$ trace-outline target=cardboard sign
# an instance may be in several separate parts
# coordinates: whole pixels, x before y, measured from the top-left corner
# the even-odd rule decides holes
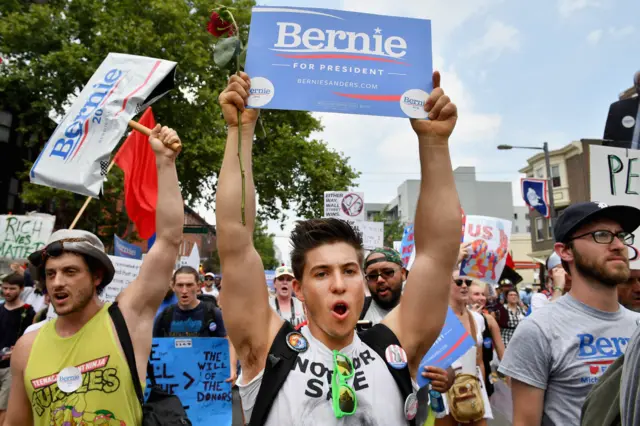
[[[116,235],[114,235],[114,255],[116,256],[129,258],[136,259],[142,259],[142,249],[134,244],[131,244],[120,238]]]
[[[136,279],[139,273],[142,262],[141,260],[115,256],[109,256],[115,268],[115,274],[111,283],[106,286],[100,296],[100,300],[107,302],[114,302],[116,298],[124,289],[128,287],[131,282]]]
[[[127,129],[129,120],[140,111],[162,96],[173,87],[173,77],[177,63],[158,59],[111,52],[96,71],[57,127],[32,167],[30,174],[30,182],[97,198],[102,188],[110,155]]]
[[[474,340],[449,306],[443,328],[440,334],[420,363],[419,371],[423,371],[425,366],[433,366],[446,369],[467,352],[470,348],[474,346]],[[429,381],[420,374],[418,376],[418,385],[423,388]]]
[[[228,339],[222,338],[154,338],[150,358],[154,371],[156,382],[164,391],[179,397],[193,426],[223,425],[230,426],[232,419],[232,395],[231,384],[225,381],[230,375],[230,365]]]
[[[432,65],[431,22],[427,20],[376,15],[327,9],[272,7],[253,7],[247,54],[246,70],[252,80],[248,107],[360,114],[397,117],[426,118],[424,105],[432,88]]]
[[[504,268],[508,252],[512,221],[489,217],[468,215],[466,219],[464,242],[470,242],[471,257],[463,260],[461,265],[460,276],[467,276],[491,284],[497,284]]]
[[[56,218],[52,215],[42,214],[35,214],[31,215],[0,215],[0,258],[16,260],[26,260],[30,254],[43,248],[46,244],[53,230]]]
[[[360,235],[363,241],[363,247],[367,250],[383,247],[384,231],[384,223],[380,222],[346,220]]]
[[[336,191],[324,191],[324,217],[340,218],[344,220],[363,221],[366,219],[365,213],[364,194],[360,192]]]
[[[634,150],[602,146],[590,145],[590,182],[591,200],[595,202],[601,202],[611,205],[626,205],[640,208],[640,150]],[[635,237],[634,248],[640,249],[640,230],[634,232]],[[630,262],[630,266],[634,269],[640,269],[640,258]]]

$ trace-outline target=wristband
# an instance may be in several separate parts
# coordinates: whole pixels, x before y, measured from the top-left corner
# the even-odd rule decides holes
[[[563,290],[563,288],[559,287],[553,287],[554,292],[555,291],[557,290],[562,292]]]

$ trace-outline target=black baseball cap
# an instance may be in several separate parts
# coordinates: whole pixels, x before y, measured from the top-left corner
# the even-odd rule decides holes
[[[610,219],[618,223],[625,232],[634,232],[640,225],[640,210],[634,207],[622,205],[609,206],[605,203],[595,201],[593,202],[584,202],[574,204],[565,209],[562,215],[558,218],[554,228],[554,234],[556,242],[564,243],[568,241],[576,230],[583,225],[602,218]]]

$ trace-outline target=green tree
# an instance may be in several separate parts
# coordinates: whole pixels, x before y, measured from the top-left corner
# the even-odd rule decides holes
[[[375,222],[384,222],[384,231],[383,244],[389,247],[393,247],[393,241],[399,241],[402,239],[404,231],[404,225],[397,219],[389,220],[388,211],[386,207],[383,211],[374,215],[372,220]]]
[[[0,110],[11,110],[18,122],[18,127],[37,154],[51,133],[52,123],[48,116],[51,111],[62,114],[71,94],[78,93],[110,51],[177,61],[176,88],[153,106],[157,122],[176,128],[183,142],[183,149],[178,162],[178,171],[184,198],[190,204],[202,199],[214,208],[217,177],[220,169],[227,130],[216,98],[226,85],[229,70],[217,69],[212,60],[214,40],[205,30],[213,4],[212,0],[53,0],[38,3],[9,0],[0,3],[0,49],[5,63],[0,67]],[[264,110],[255,143],[254,172],[261,209],[259,213],[263,219],[284,220],[286,210],[291,209],[300,217],[321,217],[323,192],[327,190],[347,190],[359,175],[348,163],[348,157],[329,149],[324,142],[310,138],[311,134],[322,129],[320,122],[307,112]],[[98,202],[92,201],[77,227],[91,230],[103,226],[105,242],[111,233],[127,227],[128,222],[121,206],[122,178],[115,166],[105,185],[105,196]],[[68,227],[84,201],[84,197],[27,183],[23,188],[22,199],[37,208],[53,209],[57,216],[57,227]],[[246,39],[253,0],[224,0],[219,2],[231,6]],[[26,162],[25,170],[29,170],[32,162]]]

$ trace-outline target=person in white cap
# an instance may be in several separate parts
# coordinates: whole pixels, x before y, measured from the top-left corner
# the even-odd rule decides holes
[[[58,316],[36,331],[26,334],[17,342],[12,357],[12,373],[14,377],[5,426],[9,426],[62,424],[62,419],[80,418],[76,422],[100,412],[108,413],[121,424],[141,425],[142,411],[134,382],[139,381],[143,386],[146,381],[147,361],[151,351],[153,322],[155,314],[166,293],[182,238],[184,208],[175,165],[177,154],[168,147],[179,139],[174,130],[158,125],[152,130],[149,140],[156,157],[158,188],[156,212],[156,242],[144,259],[138,276],[119,296],[117,304],[102,303],[98,297],[114,277],[114,267],[100,239],[89,231],[64,229],[54,232],[44,248],[32,254],[28,260],[37,269],[38,279],[44,281],[54,309]],[[131,341],[137,371],[132,375],[123,347],[131,348]],[[115,323],[125,324],[131,340],[120,340]]]
[[[217,299],[219,295],[219,293],[218,289],[214,286],[215,278],[215,274],[211,272],[207,272],[204,277],[205,285],[203,289],[202,287],[202,293],[205,295],[209,295],[214,297]]]
[[[566,272],[563,268],[560,257],[554,251],[547,261],[547,278],[545,286],[545,290],[532,295],[531,300],[531,312],[532,312],[549,303],[556,300],[563,295],[563,293],[566,281]]]
[[[282,266],[276,269],[274,284],[275,294],[268,299],[271,306],[282,319],[290,322],[295,327],[307,320],[302,302],[293,295],[293,284],[294,278],[293,271],[290,267]]]

